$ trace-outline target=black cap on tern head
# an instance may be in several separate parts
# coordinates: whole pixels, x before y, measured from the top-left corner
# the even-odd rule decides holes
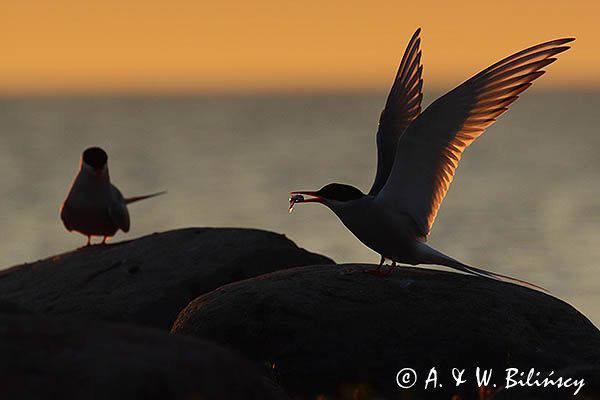
[[[339,201],[344,201],[355,200],[361,198],[365,196],[360,190],[350,185],[336,183],[332,183],[327,185],[322,188],[317,192],[315,194],[325,199],[329,199]]]
[[[102,168],[106,165],[108,157],[106,152],[102,149],[98,147],[90,147],[83,152],[82,158],[85,163],[90,166],[94,168]]]

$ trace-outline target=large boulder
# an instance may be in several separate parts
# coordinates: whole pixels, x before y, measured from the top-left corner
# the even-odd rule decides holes
[[[287,398],[280,389],[259,374],[251,364],[213,343],[185,336],[176,336],[154,329],[103,323],[96,321],[80,321],[58,317],[43,317],[0,314],[0,386],[3,399],[86,399],[227,400],[250,399],[254,400]]]
[[[386,398],[448,398],[458,393],[462,399],[479,398],[475,377],[477,367],[494,370],[494,378],[489,385],[491,390],[497,390],[505,382],[501,377],[507,367],[517,367],[523,370],[558,370],[573,365],[594,365],[600,361],[600,332],[589,320],[568,304],[549,295],[520,286],[468,275],[420,268],[400,268],[386,278],[363,273],[366,265],[339,265],[302,267],[273,273],[224,286],[193,301],[181,312],[172,329],[174,333],[190,334],[212,339],[231,348],[260,365],[269,367],[264,373],[271,374],[293,398],[313,398],[320,394],[356,399],[368,399],[378,396]],[[413,368],[419,379],[411,389],[401,389],[396,382],[398,372],[404,368]],[[451,374],[452,368],[466,369],[463,377],[469,380],[457,388]],[[439,386],[423,390],[432,367],[436,368]]]
[[[33,263],[16,266],[0,273],[0,302],[12,303],[24,310],[39,313],[116,321],[125,321],[169,330],[179,312],[189,301],[226,283],[289,267],[333,262],[327,258],[301,249],[283,235],[252,229],[202,228],[189,228],[151,235],[134,240],[112,244],[87,247]]]

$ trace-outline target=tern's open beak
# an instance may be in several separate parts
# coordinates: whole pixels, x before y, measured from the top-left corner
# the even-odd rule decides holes
[[[300,203],[315,202],[322,203],[325,201],[314,191],[295,191],[290,193],[289,204],[289,212],[291,213],[295,204]],[[312,196],[307,198],[306,196]]]

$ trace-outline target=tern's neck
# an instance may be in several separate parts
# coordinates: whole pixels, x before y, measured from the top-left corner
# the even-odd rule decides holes
[[[361,198],[343,201],[333,200],[326,200],[323,204],[330,208],[333,211],[337,213],[347,211],[351,211],[358,209],[362,209],[369,206],[372,202],[372,197],[366,195]]]
[[[101,182],[110,182],[108,166],[106,165],[101,169],[97,169],[83,162],[82,161],[80,169],[80,175],[90,178],[96,179]]]

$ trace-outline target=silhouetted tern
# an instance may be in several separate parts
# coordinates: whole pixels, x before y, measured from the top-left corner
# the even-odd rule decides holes
[[[367,195],[351,185],[331,183],[316,191],[299,191],[290,193],[290,213],[295,203],[317,202],[328,206],[358,239],[381,256],[379,267],[368,272],[380,274],[382,266],[387,258],[393,262],[390,272],[397,263],[442,265],[472,274],[503,280],[509,280],[540,288],[526,282],[466,265],[440,252],[425,244],[440,206],[451,183],[463,151],[506,111],[508,106],[539,77],[544,74],[543,68],[557,60],[553,57],[567,50],[572,38],[559,39],[536,45],[514,54],[492,65],[438,99],[421,113],[422,87],[422,73],[419,28],[410,39],[380,119],[377,134],[377,170],[375,180]]]
[[[103,236],[103,245],[107,238],[114,236],[119,229],[127,233],[130,228],[130,220],[127,205],[139,201],[160,195],[167,192],[159,192],[147,195],[125,198],[121,193],[110,181],[107,162],[108,157],[105,151],[98,147],[92,147],[85,150],[82,155],[79,171],[61,208],[60,215],[64,225],[68,231],[76,231],[88,237],[86,246],[91,245],[91,236]]]

